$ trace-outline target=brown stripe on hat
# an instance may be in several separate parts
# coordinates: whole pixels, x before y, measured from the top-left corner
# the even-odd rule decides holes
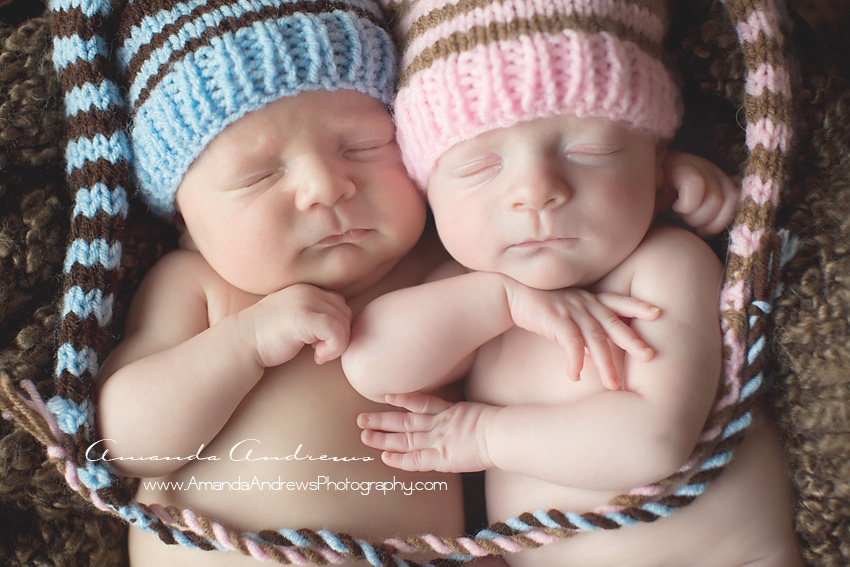
[[[104,76],[105,71],[110,67],[109,61],[104,55],[97,55],[90,61],[79,59],[74,63],[69,64],[59,72],[60,85],[63,92],[69,92],[75,88],[88,84],[98,85],[106,78],[112,77],[110,75]]]
[[[378,17],[366,10],[345,3],[328,0],[320,0],[314,1],[302,0],[297,2],[284,4],[279,6],[265,6],[258,11],[246,13],[239,16],[225,18],[214,28],[207,28],[201,38],[193,38],[180,50],[173,51],[167,61],[160,65],[157,73],[149,78],[134,104],[135,109],[145,102],[150,93],[168,72],[170,65],[202,47],[210,44],[212,39],[250,26],[259,21],[288,17],[296,13],[308,13],[312,14],[331,13],[335,11],[342,11],[354,13],[359,17],[370,21],[381,28],[385,28],[384,22]],[[132,84],[142,65],[150,56],[154,50],[166,44],[169,38],[185,24],[185,20],[179,23],[167,26],[148,43],[134,55],[128,66],[126,84]]]
[[[750,150],[750,156],[743,175],[757,174],[762,180],[775,179],[781,179],[780,176],[783,172],[785,153],[780,149],[768,149],[759,144]]]
[[[763,11],[763,7],[757,2],[745,1],[747,2],[725,2],[724,6],[729,16],[731,17],[733,26],[742,21],[746,21],[753,13]]]
[[[126,5],[119,20],[117,28],[114,49],[122,48],[124,43],[132,34],[132,28],[140,26],[143,20],[147,18],[154,17],[162,12],[171,11],[177,5],[186,4],[185,0],[135,0]],[[208,0],[203,4],[211,7],[235,3],[239,0]]]
[[[515,0],[460,0],[456,3],[448,3],[421,16],[413,22],[404,37],[401,47],[403,51],[412,40],[432,28],[475,10],[498,4],[516,4]],[[664,0],[643,1],[639,0],[620,0],[623,4],[633,6],[655,16],[661,25],[663,31],[667,26],[667,15],[664,5]],[[584,18],[584,28],[592,32],[604,31],[595,29],[598,22],[605,20],[616,20],[615,18],[583,9],[570,12],[570,16]],[[411,1],[398,5],[398,11],[394,13],[394,18],[404,18],[414,5]],[[636,35],[641,35],[640,30],[634,29]],[[568,16],[564,12],[558,12],[562,16]],[[405,10],[404,14],[400,13],[401,8]],[[393,25],[401,23],[394,20]],[[625,27],[628,24],[620,20]],[[657,41],[652,38],[647,38],[651,41]]]
[[[109,138],[117,131],[122,128],[126,121],[123,111],[113,107],[105,111],[94,108],[88,111],[80,112],[66,119],[66,134],[69,140],[73,140],[81,137],[92,138],[99,134]]]
[[[781,124],[791,124],[790,109],[785,95],[771,92],[766,89],[757,97],[745,93],[745,116],[748,123],[752,124],[763,118],[770,118],[774,123]]]
[[[760,33],[756,39],[755,43],[742,43],[741,48],[744,58],[744,62],[750,72],[755,71],[762,63],[768,63],[778,67],[784,67],[785,63],[781,54],[783,49],[780,41],[775,38],[766,36]]]
[[[88,16],[84,14],[81,8],[77,7],[72,7],[64,10],[59,14],[53,17],[51,24],[51,30],[54,37],[59,38],[65,38],[77,36],[85,40],[89,40],[99,34],[104,25],[104,18],[99,14]]]
[[[556,35],[568,30],[602,33],[606,32],[637,45],[640,49],[655,58],[660,60],[662,45],[657,42],[650,41],[642,35],[635,32],[618,20],[591,18],[592,22],[587,22],[588,18],[582,15],[570,15],[556,14],[550,17],[539,14],[529,19],[516,19],[506,23],[494,22],[486,26],[474,26],[465,32],[455,32],[446,38],[442,38],[424,50],[402,71],[399,81],[400,86],[405,86],[416,73],[428,68],[435,62],[456,54],[471,50],[477,47],[497,42],[515,40],[521,37],[541,34]]]
[[[82,238],[90,242],[99,238],[104,240],[110,245],[120,241],[118,234],[123,225],[123,218],[119,215],[108,216],[105,220],[97,216],[90,218],[83,214],[78,214],[72,219],[71,226],[77,238]],[[76,262],[71,268],[71,273],[78,281],[88,281],[84,278],[93,278],[87,285],[88,287],[97,279],[105,276],[107,271],[100,262],[88,267]]]
[[[131,58],[124,73],[126,85],[132,84],[140,68],[149,58],[152,52],[164,46],[171,36],[179,32],[187,23],[191,22],[224,6],[233,3],[228,0],[213,0],[196,7],[189,13],[179,17],[172,22],[166,25],[138,50]],[[131,26],[122,19],[120,30],[121,35],[125,38],[129,37]],[[141,11],[142,16],[147,12]]]
[[[122,186],[129,190],[127,182],[129,178],[129,166],[125,160],[119,160],[114,164],[105,158],[100,157],[96,160],[87,160],[80,168],[76,168],[69,173],[69,184],[73,189],[92,187],[98,182],[102,183],[111,189]]]

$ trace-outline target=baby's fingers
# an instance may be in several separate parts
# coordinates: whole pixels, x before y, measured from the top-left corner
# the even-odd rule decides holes
[[[571,318],[564,318],[560,323],[564,326],[555,338],[556,342],[566,349],[567,367],[567,374],[569,379],[573,381],[579,381],[582,368],[586,345],[586,341],[584,336],[579,328]]]
[[[640,339],[631,327],[623,321],[613,312],[603,306],[598,306],[593,309],[593,315],[601,326],[610,341],[625,351],[631,356],[644,361],[650,360],[654,355],[653,349]],[[598,366],[599,364],[598,360],[594,359]],[[591,355],[595,354],[591,351]]]
[[[396,453],[408,453],[432,448],[431,437],[430,433],[424,432],[390,433],[381,431],[365,430],[361,432],[361,441],[367,446],[384,451]]]
[[[611,320],[605,325],[605,329],[609,338],[613,343],[621,348],[628,354],[633,357],[643,361],[649,361],[654,357],[655,351],[639,338],[631,327],[617,318]]]
[[[597,369],[599,376],[605,387],[611,390],[615,390],[619,389],[619,383],[616,369],[610,344],[606,335],[609,332],[601,327],[596,326],[596,330],[583,330],[587,346],[587,350]]]
[[[654,305],[636,298],[629,296],[611,292],[603,292],[596,295],[598,302],[620,316],[628,318],[635,318],[649,321],[657,319],[661,312],[660,308]]]
[[[440,398],[419,392],[414,392],[403,394],[389,394],[384,398],[388,404],[405,409],[411,412],[422,414],[434,415],[450,408],[452,404]]]
[[[423,414],[403,412],[371,412],[360,414],[357,419],[357,425],[362,429],[367,430],[398,433],[429,431],[432,427],[434,422],[433,416]]]
[[[697,210],[705,199],[707,187],[704,172],[692,164],[684,163],[676,167],[670,168],[669,174],[669,182],[676,190],[678,194],[678,198],[674,201],[673,210],[682,215],[686,215],[691,214]]]
[[[314,314],[312,318],[314,322],[312,330],[306,330],[306,342],[313,345],[314,351],[314,360],[318,365],[340,357],[349,344],[350,332],[349,322],[345,319],[329,314]]]
[[[439,451],[435,449],[426,449],[407,453],[402,453],[386,451],[382,452],[382,461],[387,465],[402,470],[413,472],[419,472],[441,470],[440,463]]]
[[[739,179],[734,180],[722,174],[718,184],[720,185],[721,201],[714,214],[707,222],[700,224],[693,224],[696,228],[699,235],[704,237],[714,235],[719,233],[732,223],[739,205],[740,191]]]

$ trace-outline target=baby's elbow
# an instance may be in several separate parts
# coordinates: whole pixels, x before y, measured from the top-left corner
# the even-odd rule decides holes
[[[374,372],[375,364],[368,364],[367,357],[361,356],[358,351],[348,352],[352,349],[348,349],[343,355],[341,359],[343,370],[352,388],[362,396],[372,401],[383,403],[385,402],[385,397],[389,392],[379,387],[380,385],[377,379],[377,374]]]
[[[687,436],[671,430],[657,432],[649,438],[646,448],[646,463],[648,468],[646,475],[650,482],[660,481],[670,476],[680,470],[690,457],[696,443]]]

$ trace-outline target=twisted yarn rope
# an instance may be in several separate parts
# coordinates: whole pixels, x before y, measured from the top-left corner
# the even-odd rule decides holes
[[[615,498],[609,505],[581,514],[554,510],[530,512],[492,525],[472,537],[442,538],[428,534],[369,542],[340,533],[290,529],[238,532],[190,510],[138,503],[109,468],[85,457],[94,435],[93,385],[112,314],[113,291],[121,258],[121,231],[127,212],[129,146],[123,133],[125,118],[117,88],[110,78],[108,46],[104,32],[110,13],[110,0],[54,0],[49,8],[66,33],[54,41],[54,64],[62,82],[67,122],[66,172],[75,197],[68,254],[64,265],[65,279],[55,377],[57,394],[45,403],[31,384],[23,384],[24,393],[14,388],[6,375],[0,376],[0,409],[41,440],[72,488],[98,508],[157,535],[166,543],[207,550],[228,550],[284,564],[340,564],[353,559],[364,559],[373,565],[417,565],[400,557],[403,553],[428,552],[444,557],[433,564],[454,564],[474,557],[510,553],[559,541],[578,532],[618,528],[665,517],[693,501],[726,466],[752,419],[752,411],[765,378],[770,309],[779,265],[780,239],[773,228],[780,192],[786,180],[785,159],[791,141],[789,78],[783,55],[776,0],[726,0],[725,8],[737,30],[747,72],[744,100],[749,157],[744,176],[740,211],[731,232],[725,280],[720,303],[724,344],[729,354],[724,363],[724,379],[711,416],[692,456],[673,476]],[[89,77],[90,82],[74,83],[68,76]]]

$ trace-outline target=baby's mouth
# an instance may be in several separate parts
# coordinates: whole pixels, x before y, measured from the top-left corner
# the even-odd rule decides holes
[[[328,236],[319,241],[316,245],[325,246],[332,246],[340,244],[357,242],[373,231],[370,229],[354,228],[341,233]]]
[[[553,237],[549,238],[531,239],[512,245],[511,248],[522,250],[533,250],[546,247],[565,249],[573,247],[578,240],[577,238],[565,237]]]

